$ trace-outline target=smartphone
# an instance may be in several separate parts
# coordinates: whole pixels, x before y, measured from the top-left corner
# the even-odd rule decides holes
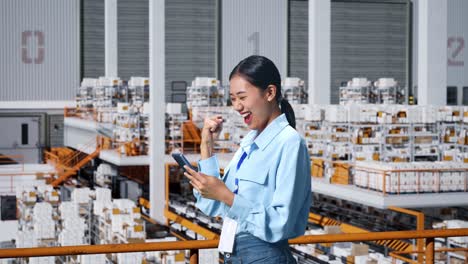
[[[176,161],[179,165],[179,166],[185,170],[184,167],[186,165],[190,167],[192,169],[196,171],[198,171],[198,168],[194,167],[187,159],[182,153],[173,153],[172,156]]]

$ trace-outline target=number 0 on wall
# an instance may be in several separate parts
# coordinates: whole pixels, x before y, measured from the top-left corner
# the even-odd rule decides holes
[[[45,53],[44,42],[44,33],[41,31],[23,31],[22,34],[22,42],[21,40],[22,45],[21,54],[22,62],[25,64],[42,64],[44,60]],[[32,53],[28,44],[32,41],[37,41],[37,50],[36,55],[33,59],[31,56]]]

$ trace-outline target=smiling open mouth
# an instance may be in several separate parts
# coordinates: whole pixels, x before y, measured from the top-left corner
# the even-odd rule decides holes
[[[244,119],[244,122],[248,124],[250,124],[251,120],[252,122],[252,117],[253,117],[251,112],[245,112],[247,113],[243,113],[241,114]]]

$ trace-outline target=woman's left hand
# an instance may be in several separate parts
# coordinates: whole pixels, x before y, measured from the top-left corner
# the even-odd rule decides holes
[[[185,165],[184,167],[186,171],[184,174],[190,181],[191,185],[200,193],[202,197],[210,199],[217,200],[223,202],[229,206],[231,206],[234,198],[234,194],[229,190],[223,181],[216,177],[207,175],[196,171]]]

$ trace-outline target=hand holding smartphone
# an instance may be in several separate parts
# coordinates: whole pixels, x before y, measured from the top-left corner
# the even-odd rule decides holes
[[[196,171],[198,171],[198,168],[194,167],[182,153],[173,153],[172,156],[175,159],[179,166],[185,170],[184,166],[186,165],[192,169]]]

